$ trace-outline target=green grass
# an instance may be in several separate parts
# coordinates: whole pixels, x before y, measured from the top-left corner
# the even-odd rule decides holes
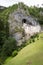
[[[6,62],[5,63],[4,65],[43,65],[43,38],[40,38],[40,39],[33,43],[29,45],[28,45],[21,50],[16,57],[13,58]],[[40,33],[40,37],[43,36],[43,32],[41,35]],[[7,58],[7,60],[8,60],[8,59]]]

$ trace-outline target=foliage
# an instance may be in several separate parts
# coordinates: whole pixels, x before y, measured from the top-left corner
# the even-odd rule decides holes
[[[17,50],[16,40],[13,38],[9,37],[9,38],[5,40],[3,45],[2,48],[0,58],[2,61],[2,62],[5,61],[6,58],[12,55],[12,52],[15,50]],[[1,62],[0,61],[0,63],[1,63]]]
[[[40,38],[40,39],[33,43],[32,41],[32,44],[28,45],[21,50],[16,57],[14,57],[10,60],[4,63],[6,64],[3,65],[43,65],[43,39]],[[42,34],[39,36],[43,36],[43,32]],[[37,57],[38,57],[38,58],[37,59]]]
[[[17,48],[15,39],[13,38],[8,38],[8,40],[5,40],[5,42],[2,48],[2,51],[8,56],[10,56],[13,50],[15,50]]]
[[[38,8],[34,6],[35,7],[29,7],[28,10],[31,16],[35,17],[35,19],[36,17],[38,21],[42,26],[43,22],[43,8]],[[40,12],[41,12],[41,13],[40,14]]]
[[[18,51],[16,50],[12,53],[12,57],[15,57],[18,53]]]

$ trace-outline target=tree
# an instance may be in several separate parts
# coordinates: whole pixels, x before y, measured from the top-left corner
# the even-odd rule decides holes
[[[15,39],[10,37],[10,38],[7,39],[9,40],[5,40],[5,42],[3,46],[2,51],[5,55],[6,53],[6,56],[10,56],[12,54],[12,50],[13,52],[16,48],[17,50],[16,40]]]

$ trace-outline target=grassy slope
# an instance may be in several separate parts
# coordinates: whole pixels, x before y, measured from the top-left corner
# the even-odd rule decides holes
[[[43,65],[43,38],[40,38],[40,39],[35,42],[35,43],[28,45],[20,51],[16,57],[14,58],[13,58],[3,65]],[[43,37],[43,34],[39,35],[41,36],[42,35]]]

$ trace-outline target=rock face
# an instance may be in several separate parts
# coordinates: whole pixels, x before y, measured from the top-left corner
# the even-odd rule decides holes
[[[34,35],[32,34],[36,33],[39,33],[40,29],[40,26],[38,25],[34,26],[24,23],[23,25],[23,29],[24,29],[26,34]]]
[[[9,21],[8,19],[9,25],[9,32],[12,37],[14,37],[19,44],[17,45],[21,45],[21,43],[22,43],[29,39],[30,37],[31,36],[35,34],[40,32],[41,28],[38,22],[32,17],[29,15],[29,17],[23,9],[17,9],[16,11],[11,13],[9,16]]]
[[[43,25],[41,25],[41,32],[43,32]]]

